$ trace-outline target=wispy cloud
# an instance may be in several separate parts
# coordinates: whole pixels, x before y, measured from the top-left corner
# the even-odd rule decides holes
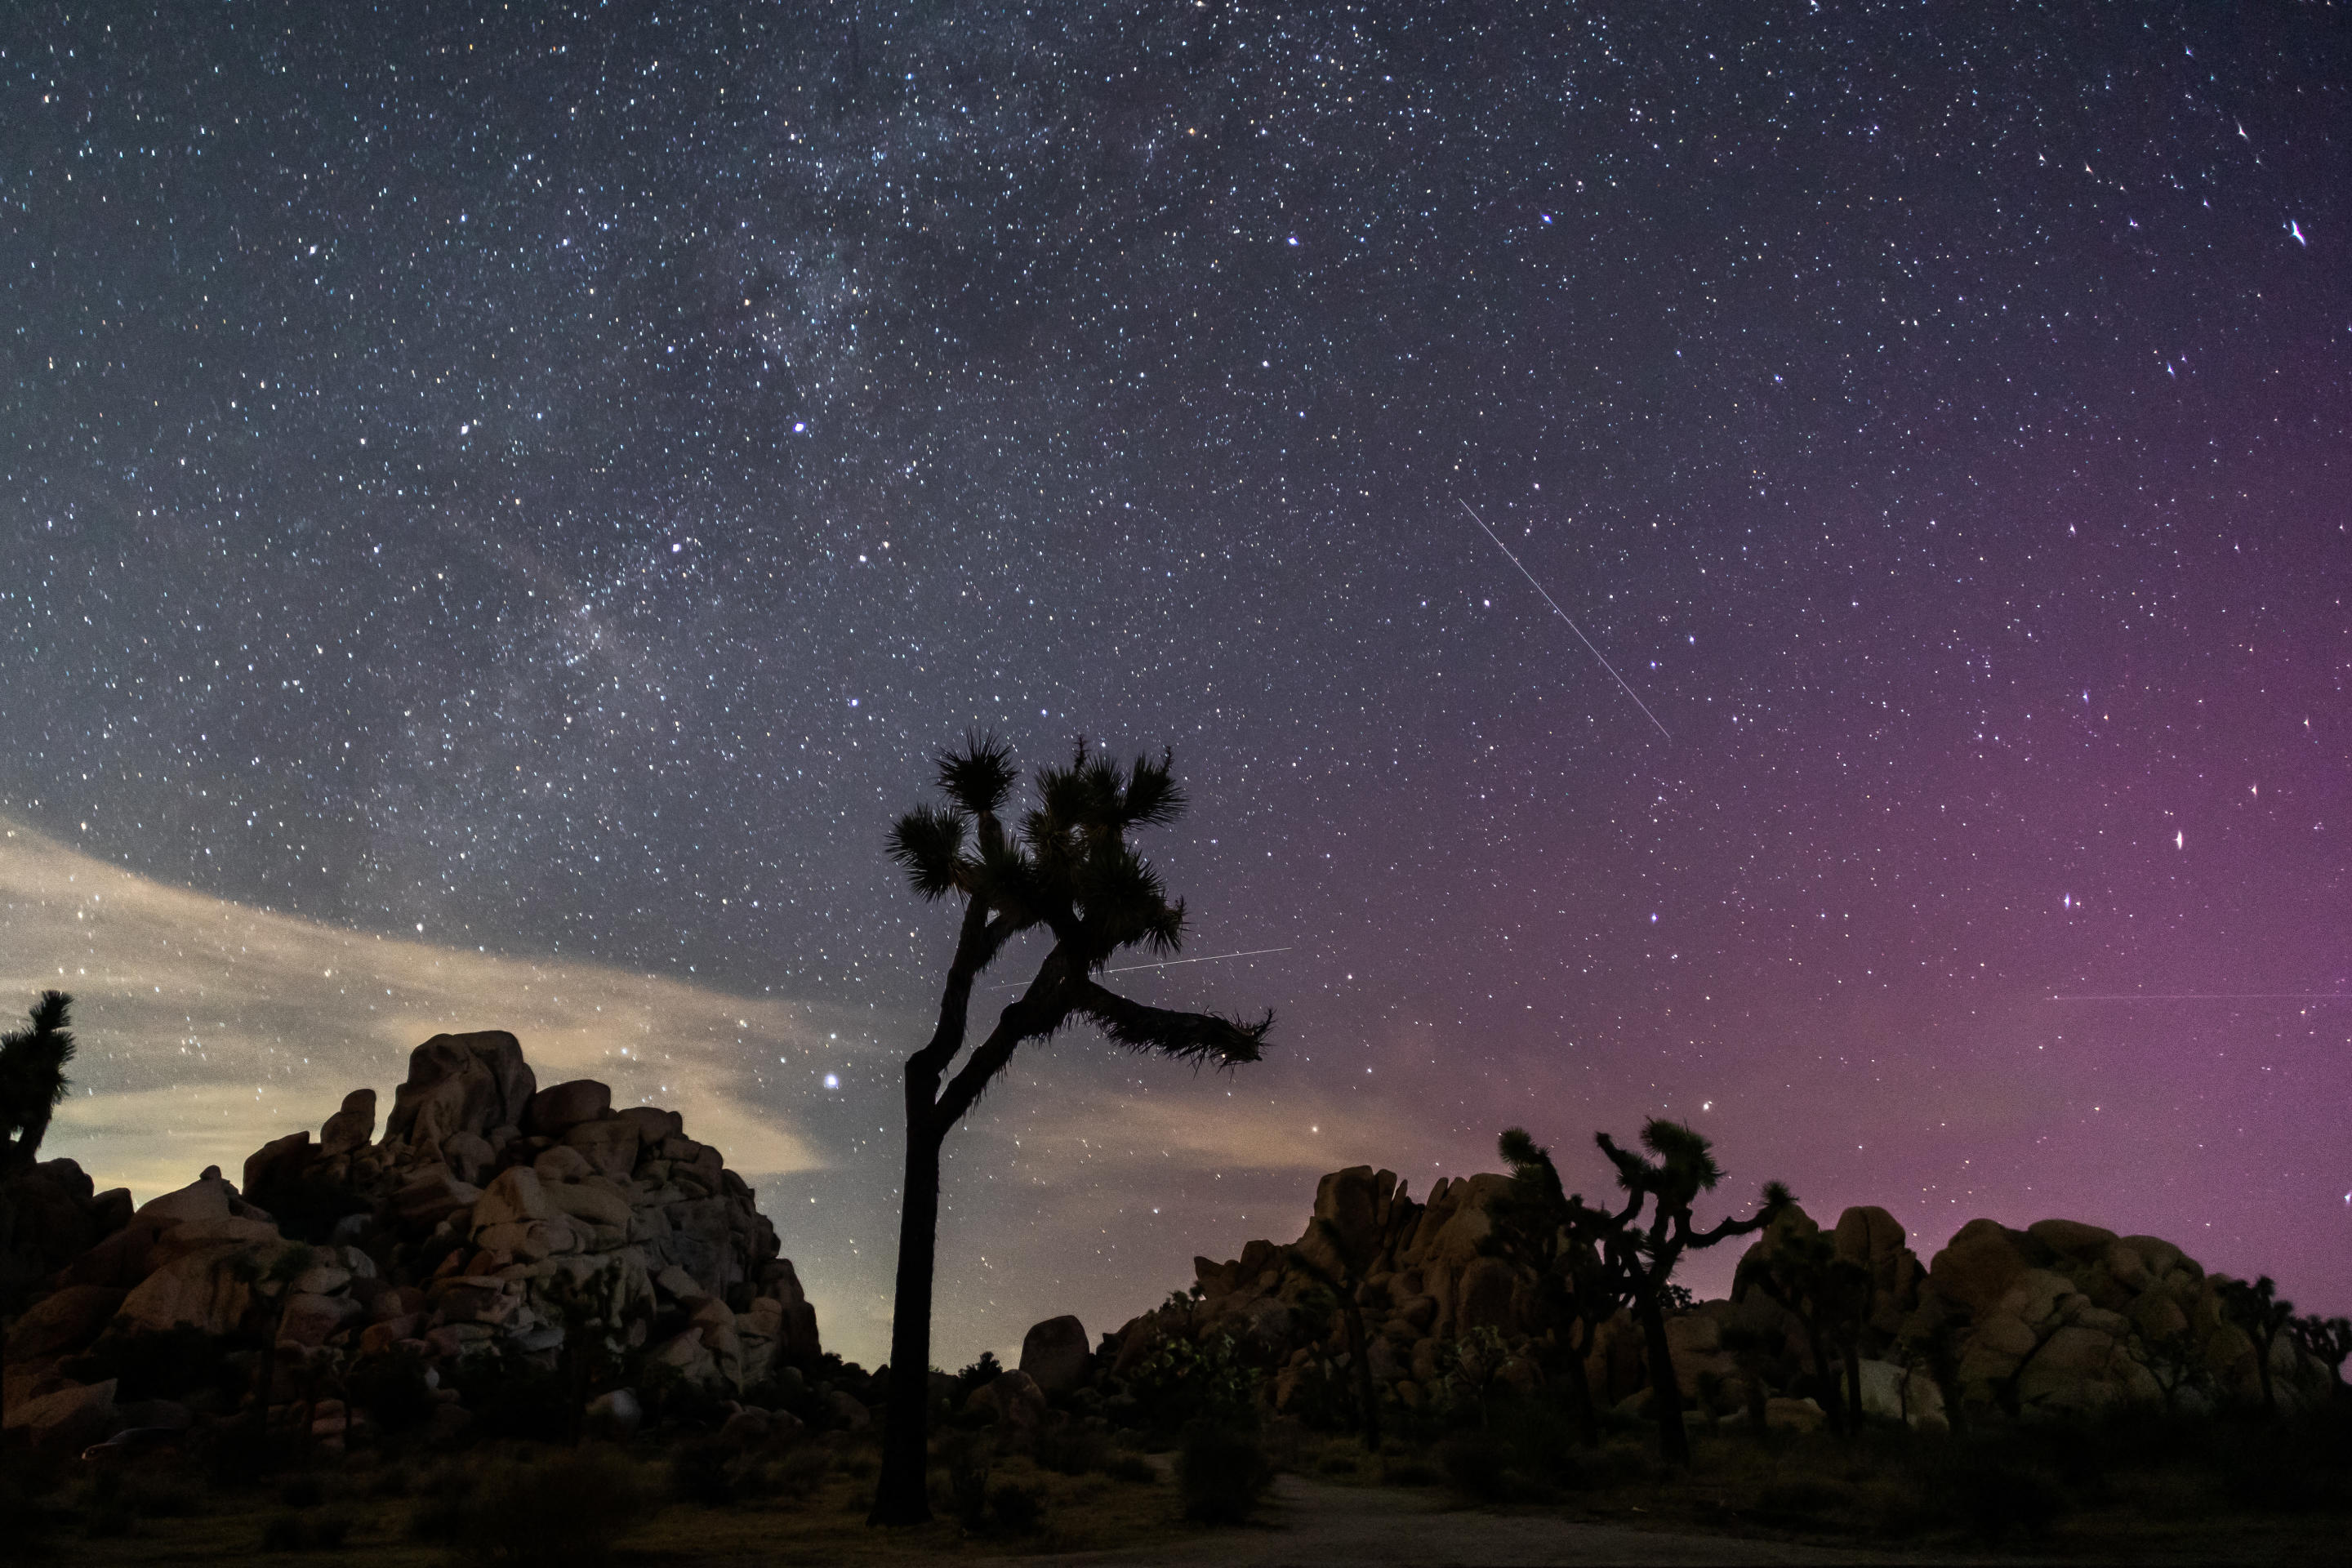
[[[617,1100],[669,1105],[754,1183],[823,1165],[812,1128],[772,1107],[793,1061],[837,1049],[812,1008],[597,965],[527,961],[354,931],[171,887],[79,853],[21,825],[0,823],[0,996],[26,998],[47,985],[70,990],[85,1048],[45,1150],[79,1160],[103,1185],[130,1185],[140,1199],[185,1183],[210,1163],[235,1175],[245,1155],[268,1139],[322,1121],[352,1087],[374,1086],[386,1110],[414,1045],[442,1030],[501,1027],[518,1034],[542,1083],[590,1075],[612,1083]]]

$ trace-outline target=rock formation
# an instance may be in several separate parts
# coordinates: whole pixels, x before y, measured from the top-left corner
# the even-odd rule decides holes
[[[156,1384],[158,1360],[201,1364],[267,1346],[267,1376],[245,1373],[246,1399],[308,1422],[321,1440],[341,1440],[353,1417],[346,1390],[366,1386],[374,1364],[421,1370],[426,1385],[453,1384],[486,1368],[569,1373],[599,1387],[628,1383],[650,1396],[678,1386],[721,1398],[787,1380],[821,1353],[815,1316],[751,1191],[714,1149],[688,1138],[677,1112],[644,1106],[613,1109],[607,1086],[586,1079],[540,1089],[512,1035],[440,1035],[416,1047],[379,1142],[373,1090],[355,1090],[313,1140],[303,1131],[268,1143],[246,1161],[241,1192],[215,1171],[131,1213],[127,1193],[93,1199],[79,1171],[40,1167],[72,1203],[47,1192],[29,1210],[73,1245],[46,1245],[47,1290],[18,1319],[6,1340],[6,1424],[48,1444],[78,1442],[112,1418],[117,1382]],[[196,1403],[229,1401],[233,1375],[194,1391]]]
[[[2050,1219],[2019,1231],[1977,1219],[1923,1268],[1900,1225],[1882,1207],[1847,1208],[1829,1236],[1832,1255],[1868,1285],[1857,1331],[1850,1333],[1864,1415],[1942,1428],[1953,1405],[1991,1417],[2037,1417],[2252,1401],[2261,1397],[2252,1342],[2222,1309],[2224,1277],[2210,1274],[2171,1243]],[[1476,1385],[1538,1386],[1553,1361],[1532,1276],[1488,1249],[1495,1206],[1509,1185],[1498,1173],[1439,1183],[1425,1204],[1412,1202],[1392,1173],[1357,1166],[1321,1178],[1312,1213],[1336,1228],[1348,1252],[1370,1259],[1354,1289],[1367,1325],[1367,1358],[1384,1400],[1414,1409]],[[1348,1362],[1343,1324],[1294,1251],[1337,1277],[1326,1235],[1313,1224],[1294,1246],[1252,1240],[1233,1261],[1196,1258],[1193,1290],[1106,1335],[1095,1374],[1098,1390],[1113,1390],[1171,1341],[1231,1338],[1239,1359],[1262,1370],[1275,1407],[1288,1410],[1341,1385],[1333,1373]],[[1680,1390],[1704,1417],[1811,1426],[1846,1345],[1818,1366],[1801,1321],[1761,1287],[1773,1258],[1821,1228],[1792,1206],[1748,1249],[1730,1300],[1696,1303],[1668,1321]],[[1584,1366],[1596,1402],[1638,1404],[1645,1398],[1646,1371],[1638,1329],[1622,1313],[1599,1327]],[[2283,1403],[2327,1398],[2330,1373],[2282,1336],[2272,1363]]]

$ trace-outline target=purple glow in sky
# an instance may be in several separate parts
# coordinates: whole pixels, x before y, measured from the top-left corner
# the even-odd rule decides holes
[[[514,1027],[532,1052],[666,1095],[665,1062],[737,1142],[838,1344],[874,1358],[895,1221],[896,1060],[919,1040],[952,923],[903,894],[879,845],[943,741],[992,726],[1033,763],[1086,736],[1175,751],[1195,808],[1150,847],[1194,911],[1191,952],[1254,955],[1122,977],[1141,995],[1281,1016],[1266,1065],[1197,1080],[1074,1037],[1025,1058],[952,1146],[940,1354],[961,1358],[1066,1308],[1106,1328],[1256,1235],[1297,1235],[1318,1172],[1366,1160],[1429,1181],[1493,1165],[1496,1131],[1523,1122],[1598,1185],[1591,1131],[1685,1116],[1717,1140],[1736,1199],[1779,1175],[1816,1212],[1884,1203],[1927,1252],[1968,1218],[2063,1215],[2174,1238],[2212,1268],[2271,1271],[2306,1310],[2352,1309],[2352,41],[2318,11],[2100,16],[2032,8],[961,6],[450,6],[14,7],[0,26],[0,277],[8,381],[0,434],[0,804],[16,992],[71,973],[86,1042],[58,1150],[149,1184],[323,1114],[352,1082],[393,1083],[410,1024]],[[383,939],[378,987],[426,999],[369,1017],[309,957]],[[526,973],[564,974],[646,1026],[633,1035],[520,993]],[[106,924],[74,879],[105,877],[139,916]],[[269,966],[208,934],[273,921]]]

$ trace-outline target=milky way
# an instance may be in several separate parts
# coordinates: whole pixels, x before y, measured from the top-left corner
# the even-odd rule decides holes
[[[1969,1217],[2063,1215],[2172,1237],[2214,1267],[2269,1269],[2308,1309],[2352,1306],[2345,1119],[2352,1105],[2352,37],[2332,12],[1828,5],[12,5],[0,24],[1,807],[34,843],[234,909],[478,961],[656,978],[694,997],[694,1052],[732,996],[837,1037],[836,1088],[741,1063],[730,1090],[808,1154],[761,1193],[816,1295],[877,1289],[895,1176],[895,1058],[919,1040],[952,922],[898,887],[878,847],[940,743],[977,724],[1045,760],[1081,735],[1175,751],[1194,809],[1149,847],[1192,907],[1192,952],[1288,951],[1122,977],[1156,1000],[1280,1015],[1272,1059],[1234,1079],[1190,1077],[1073,1036],[1027,1058],[954,1147],[941,1353],[1005,1343],[1065,1300],[1097,1319],[1139,1309],[1253,1235],[1296,1235],[1313,1172],[1372,1160],[1413,1182],[1484,1166],[1508,1122],[1565,1149],[1659,1112],[1716,1136],[1738,1192],[1779,1174],[1816,1211],[1883,1202],[1929,1247]],[[201,1067],[86,1026],[84,1100],[196,1084]],[[1657,716],[1659,733],[1463,513],[1472,506]],[[388,1088],[397,1053],[355,1021],[326,1056]]]

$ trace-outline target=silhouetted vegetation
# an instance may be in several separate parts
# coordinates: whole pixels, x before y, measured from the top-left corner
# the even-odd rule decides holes
[[[1178,1060],[1223,1067],[1257,1060],[1272,1016],[1253,1022],[1149,1007],[1108,990],[1095,978],[1115,954],[1138,945],[1171,954],[1181,946],[1186,911],[1127,840],[1133,830],[1174,822],[1185,805],[1168,756],[1123,767],[1080,746],[1069,763],[1038,770],[1035,805],[1011,828],[1001,816],[1019,778],[1008,747],[977,734],[937,759],[937,782],[948,804],[919,806],[901,817],[889,835],[887,851],[925,900],[961,896],[964,909],[932,1038],[905,1064],[906,1161],[890,1358],[894,1369],[928,1369],[943,1140],[1028,1041],[1046,1039],[1076,1020],[1093,1024],[1122,1047]],[[894,1379],[887,1411],[885,1460],[871,1519],[882,1524],[916,1524],[931,1517],[924,1476],[929,1399],[926,1377]],[[974,985],[1014,937],[1043,928],[1053,941],[1033,976],[967,1058],[967,1020]]]
[[[56,1109],[65,1097],[69,1083],[64,1069],[76,1055],[76,1038],[68,1026],[71,998],[66,992],[44,991],[30,1012],[26,1025],[0,1037],[0,1174],[33,1164]]]

